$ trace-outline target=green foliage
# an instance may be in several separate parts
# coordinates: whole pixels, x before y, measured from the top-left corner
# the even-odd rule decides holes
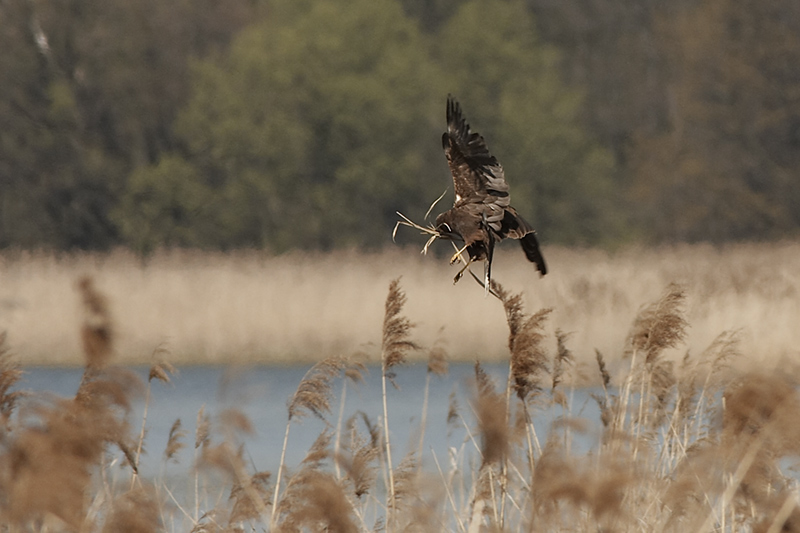
[[[126,178],[133,169],[157,160],[160,154],[175,145],[170,129],[176,112],[188,94],[188,57],[225,44],[229,35],[246,19],[248,0],[188,1],[67,0],[56,2],[0,2],[0,133],[0,246],[45,247],[55,249],[105,249],[123,242],[112,214],[128,186]],[[221,11],[214,13],[212,3]]]
[[[207,237],[221,231],[215,219],[214,200],[211,192],[193,167],[182,158],[167,156],[154,166],[140,168],[131,175],[127,192],[119,208],[115,213],[123,236],[134,249],[141,253],[147,253],[159,246],[175,246],[188,247],[203,246]]]
[[[421,34],[395,1],[360,0],[357,5],[335,1],[315,3],[303,11],[276,3],[278,14],[241,33],[226,58],[199,63],[195,69],[195,93],[178,120],[178,129],[194,159],[212,180],[212,187],[226,202],[218,207],[233,233],[225,239],[239,245],[267,246],[280,251],[296,246],[323,248],[386,243],[397,210],[424,210],[439,188],[424,176],[434,159],[441,159],[433,117],[441,104],[442,91]]]

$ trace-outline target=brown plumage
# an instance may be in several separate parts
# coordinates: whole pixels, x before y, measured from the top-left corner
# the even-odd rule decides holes
[[[491,266],[495,244],[506,238],[518,239],[529,261],[534,263],[542,276],[548,272],[534,230],[516,211],[510,204],[509,188],[502,167],[495,157],[491,155],[482,136],[472,131],[463,117],[460,104],[450,95],[447,102],[447,131],[443,134],[442,142],[454,182],[455,194],[454,206],[437,217],[435,225],[440,237],[464,243],[462,249],[454,255],[451,262],[455,262],[462,251],[467,250],[470,260],[455,278],[456,282],[471,262],[485,260],[484,282],[488,288],[491,277]]]

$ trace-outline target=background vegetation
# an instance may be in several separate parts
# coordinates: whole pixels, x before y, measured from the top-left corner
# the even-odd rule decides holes
[[[372,350],[366,343],[379,341],[387,278],[400,276],[408,296],[407,311],[416,324],[415,339],[424,346],[444,345],[455,361],[504,361],[507,330],[500,304],[467,277],[453,287],[451,280],[458,267],[419,253],[417,247],[371,254],[348,252],[271,254],[264,252],[213,253],[190,251],[156,252],[144,263],[130,252],[65,254],[0,255],[0,331],[7,331],[7,343],[26,365],[81,365],[81,341],[76,328],[76,279],[88,273],[110,298],[109,312],[116,320],[116,358],[120,364],[150,364],[155,349],[168,349],[172,364],[280,364],[315,363],[323,358]],[[552,246],[547,256],[553,271],[539,280],[516,245],[498,246],[493,271],[507,289],[522,293],[531,309],[553,308],[545,329],[552,340],[556,327],[570,334],[569,344],[578,364],[594,365],[595,348],[608,356],[611,366],[623,349],[623,339],[644,300],[654,300],[670,282],[686,288],[685,314],[692,325],[685,338],[686,350],[699,354],[723,331],[733,332],[746,356],[737,362],[745,368],[772,369],[797,359],[800,273],[795,266],[800,244],[739,244],[716,249],[704,244],[652,249],[628,249],[611,254]],[[679,359],[685,352],[666,352],[666,359]],[[425,357],[424,352],[411,352],[408,358]]]
[[[624,242],[725,241],[795,236],[800,225],[800,190],[795,185],[800,157],[800,7],[791,0],[681,0],[665,3],[654,0],[357,0],[164,0],[66,0],[59,2],[5,0],[0,7],[0,247],[103,250],[122,245],[146,253],[158,247],[316,249],[381,247],[387,242],[397,209],[417,219],[450,182],[439,144],[447,92],[460,98],[468,117],[506,167],[515,205],[538,227],[545,243],[612,245]]]

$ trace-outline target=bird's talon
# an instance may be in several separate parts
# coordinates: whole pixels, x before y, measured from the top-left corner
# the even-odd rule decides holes
[[[450,265],[452,265],[461,258],[461,254],[467,249],[468,245],[464,245],[463,247],[457,250],[455,254],[451,257],[450,261]]]

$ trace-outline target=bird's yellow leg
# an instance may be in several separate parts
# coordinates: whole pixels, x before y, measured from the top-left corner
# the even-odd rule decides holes
[[[461,248],[457,250],[450,260],[450,265],[454,264],[455,262],[461,258],[461,254],[467,249],[468,245],[466,245]]]
[[[466,263],[459,271],[454,278],[454,284],[456,284],[461,278],[472,262],[473,260],[471,257]]]

